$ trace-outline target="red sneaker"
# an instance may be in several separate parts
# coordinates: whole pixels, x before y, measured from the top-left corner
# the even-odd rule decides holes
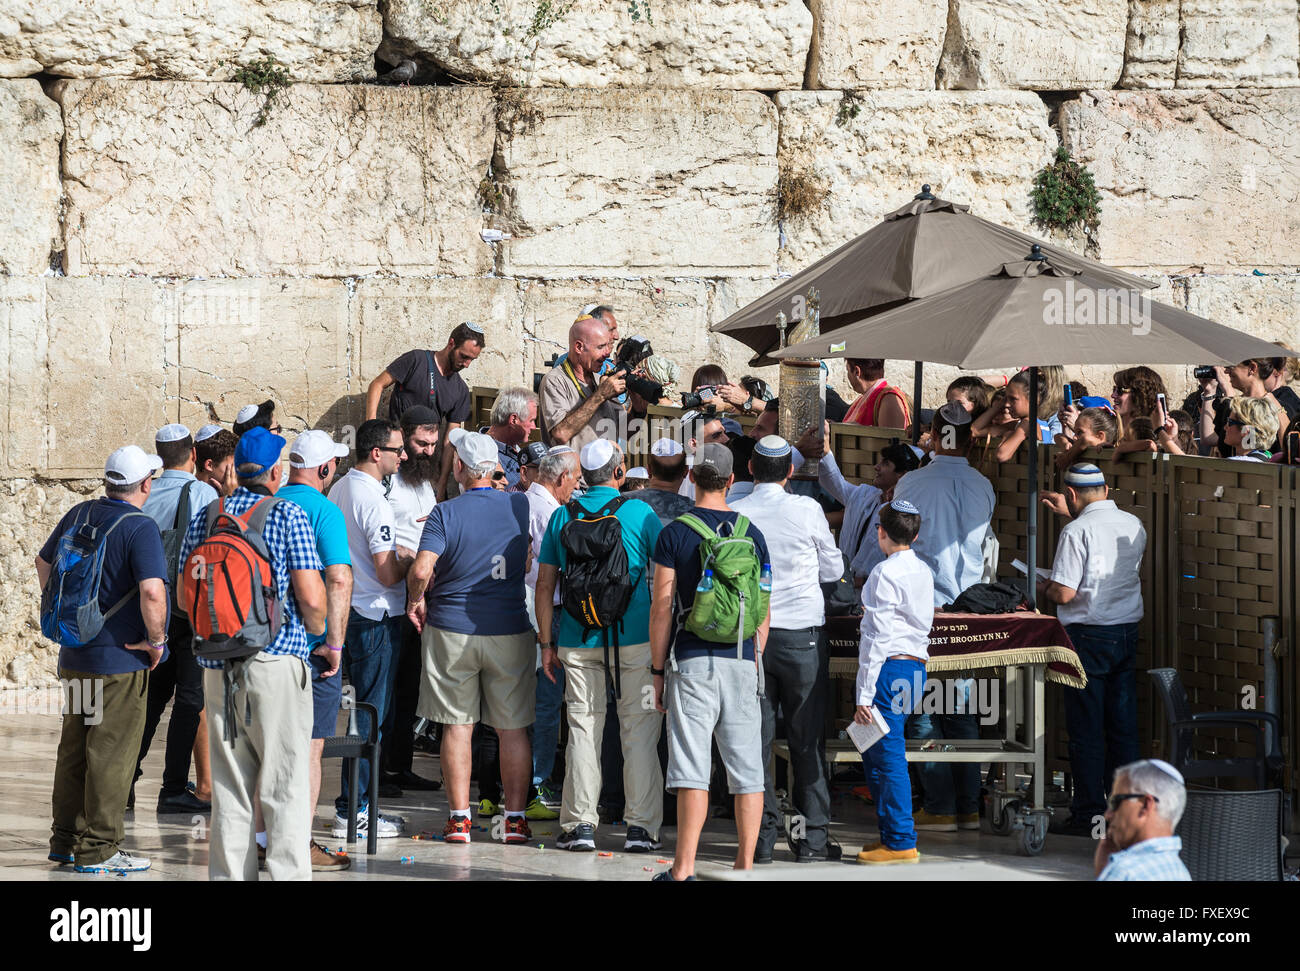
[[[506,844],[524,844],[533,838],[525,816],[513,817],[506,816],[503,840]]]
[[[472,824],[470,818],[465,817],[451,816],[445,824],[443,834],[445,843],[470,843]]]

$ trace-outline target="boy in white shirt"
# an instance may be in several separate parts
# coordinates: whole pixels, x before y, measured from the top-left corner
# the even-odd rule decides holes
[[[876,807],[881,838],[877,843],[866,845],[857,857],[864,864],[914,863],[918,860],[903,724],[912,711],[924,679],[934,610],[934,582],[932,572],[910,548],[920,530],[921,518],[918,508],[905,500],[895,499],[880,510],[877,538],[885,559],[873,568],[861,593],[864,610],[861,628],[855,721],[865,725],[883,717],[889,732],[863,753],[864,768]]]

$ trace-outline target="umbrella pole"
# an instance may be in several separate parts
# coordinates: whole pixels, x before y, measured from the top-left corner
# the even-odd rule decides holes
[[[921,408],[923,361],[915,361],[913,406],[912,417],[912,445],[918,444],[921,432],[919,414]]]
[[[1029,369],[1029,398],[1030,406],[1028,443],[1029,447],[1027,463],[1028,489],[1026,562],[1028,566],[1028,599],[1032,609],[1037,609],[1037,565],[1036,560],[1038,505],[1039,501],[1038,480],[1038,446],[1039,430],[1037,422],[1037,406],[1039,391],[1039,369],[1032,365]]]

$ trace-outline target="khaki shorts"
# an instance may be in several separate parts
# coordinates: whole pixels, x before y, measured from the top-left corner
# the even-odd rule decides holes
[[[495,636],[463,634],[426,627],[422,635],[423,673],[418,709],[418,715],[442,724],[472,724],[480,721],[498,729],[524,729],[534,723],[536,699],[535,635],[532,629],[519,634]]]

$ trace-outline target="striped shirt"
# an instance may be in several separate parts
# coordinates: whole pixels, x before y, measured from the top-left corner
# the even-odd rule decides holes
[[[323,565],[317,552],[315,535],[307,515],[301,507],[288,499],[277,504],[267,517],[263,534],[270,558],[278,595],[282,608],[282,623],[276,638],[263,652],[272,655],[294,655],[306,661],[309,656],[308,635],[298,610],[290,578],[290,570],[324,570]],[[192,551],[207,537],[207,511],[205,507],[198,510],[191,519],[181,550],[180,561],[183,565]],[[241,486],[225,500],[225,510],[240,516],[263,497]],[[208,668],[221,668],[224,662],[197,658],[199,665]]]

